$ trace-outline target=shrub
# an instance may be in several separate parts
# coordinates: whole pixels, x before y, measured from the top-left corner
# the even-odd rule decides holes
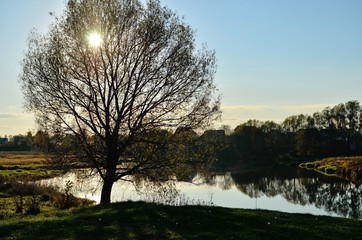
[[[0,220],[7,218],[10,214],[9,213],[6,202],[5,201],[1,201],[0,204]]]
[[[23,195],[19,195],[21,196],[17,196],[13,198],[13,201],[15,205],[15,213],[22,213],[23,211],[24,206],[24,202]]]
[[[65,189],[61,192],[53,192],[52,196],[51,194],[52,201],[56,207],[62,209],[66,209],[77,206],[77,199],[73,196],[71,192],[73,187],[73,183],[71,181],[67,181],[65,187]]]
[[[45,194],[43,193],[40,197],[40,201],[44,202],[49,201],[51,200],[51,196],[49,194]]]
[[[40,207],[39,203],[31,203],[28,207],[26,211],[26,214],[31,215],[36,215],[40,213]]]

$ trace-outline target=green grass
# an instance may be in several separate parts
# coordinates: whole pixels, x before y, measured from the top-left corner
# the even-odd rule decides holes
[[[298,166],[311,170],[314,170],[326,175],[339,177],[356,182],[362,182],[362,156],[358,156],[356,157],[341,157],[327,158],[320,160],[312,162],[303,163]]]
[[[18,217],[0,221],[0,239],[250,239],[334,239],[362,239],[362,222],[358,220],[298,214],[290,214],[271,211],[231,209],[216,207],[194,206],[173,207],[139,202],[137,203],[128,202],[63,211],[55,211],[35,216]]]

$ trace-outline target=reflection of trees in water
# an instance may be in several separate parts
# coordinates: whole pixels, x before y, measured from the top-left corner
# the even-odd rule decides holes
[[[252,198],[258,198],[263,196],[272,197],[280,195],[291,203],[304,206],[310,204],[327,211],[341,216],[357,218],[361,218],[361,211],[362,203],[361,199],[362,187],[358,185],[345,181],[328,177],[320,176],[304,176],[300,172],[294,173],[283,173],[282,175],[274,173],[269,173],[257,174],[253,173],[233,174],[227,174],[223,176],[215,176],[208,184],[218,186],[223,189],[230,189],[233,185],[240,191]]]
[[[324,188],[322,188],[318,191],[318,195],[315,204],[317,207],[326,209],[328,211],[337,213],[339,215],[347,216],[355,218],[361,217],[360,214],[361,201],[360,197],[361,193],[361,186],[350,183],[332,183]]]
[[[226,173],[223,175],[215,175],[211,177],[202,179],[204,184],[205,183],[208,185],[212,186],[216,186],[222,189],[223,190],[227,190],[232,188],[235,184],[235,182],[231,174],[230,173]]]

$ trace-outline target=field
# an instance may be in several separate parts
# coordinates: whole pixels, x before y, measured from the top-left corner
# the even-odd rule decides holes
[[[16,153],[0,152],[0,176],[7,177],[24,181],[27,180],[34,180],[43,178],[47,178],[55,175],[57,173],[49,169],[45,163],[45,156],[41,154],[33,153],[22,153],[20,152]]]
[[[20,165],[35,164],[40,164],[44,163],[45,157],[43,154],[36,153],[22,152],[0,152],[0,164],[7,165],[12,165],[16,164]]]

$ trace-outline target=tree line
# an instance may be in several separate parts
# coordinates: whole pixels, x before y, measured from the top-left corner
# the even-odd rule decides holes
[[[28,133],[24,135],[20,134],[12,136],[8,136],[6,135],[3,137],[0,136],[0,151],[29,151],[34,150],[34,137],[31,132],[28,132]]]
[[[302,160],[316,159],[326,157],[343,156],[362,155],[362,107],[358,101],[351,101],[331,107],[327,107],[320,112],[316,112],[312,115],[299,114],[288,117],[282,122],[250,120],[237,126],[233,131],[227,131],[227,127],[217,130],[208,130],[200,134],[189,128],[179,128],[174,133],[160,129],[147,133],[149,139],[160,141],[173,137],[178,144],[184,143],[190,151],[200,150],[204,148],[203,156],[217,152],[217,160],[214,165],[218,168],[232,168],[246,162],[260,162],[264,165],[287,165],[297,163]],[[0,151],[41,151],[50,153],[61,150],[70,152],[78,150],[76,136],[69,135],[65,137],[61,134],[51,135],[44,131],[39,131],[34,134],[29,132],[25,135],[18,135],[7,138],[0,138]]]
[[[326,157],[360,155],[362,154],[362,109],[360,104],[357,100],[339,104],[333,107],[327,107],[323,110],[310,115],[301,114],[288,117],[281,123],[276,123],[272,121],[268,121],[250,120],[237,126],[226,138],[227,146],[223,151],[219,153],[219,166],[236,166],[246,161],[261,161],[265,164],[279,164],[287,165],[298,162],[301,160],[322,158]]]

